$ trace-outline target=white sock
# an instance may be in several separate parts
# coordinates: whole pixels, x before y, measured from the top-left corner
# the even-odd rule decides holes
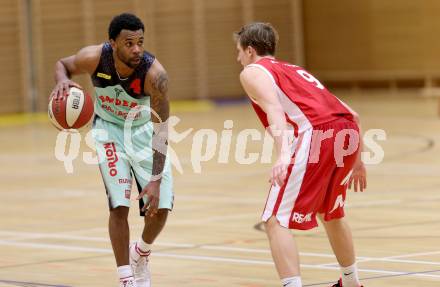
[[[151,245],[143,241],[142,237],[138,240],[137,245],[138,243],[138,248],[143,252],[147,252],[151,250]]]
[[[149,256],[151,252],[151,245],[143,241],[142,236],[135,244],[134,246],[135,247],[130,249],[130,257],[136,261],[142,256]]]
[[[130,265],[123,265],[125,266],[121,266],[117,267],[117,271],[119,276],[119,278],[122,282],[122,280],[130,279],[128,278],[133,277],[133,273],[132,269]]]
[[[352,265],[347,267],[342,267],[341,265],[341,269],[342,277],[341,275],[343,287],[360,287],[361,285],[358,277],[358,273],[356,263]]]
[[[292,277],[281,279],[281,281],[283,285],[283,287],[302,287],[301,278],[300,276],[294,276],[296,277]]]

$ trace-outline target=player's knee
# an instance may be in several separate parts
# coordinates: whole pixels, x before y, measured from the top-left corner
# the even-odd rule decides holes
[[[146,216],[145,218],[146,222],[150,222],[152,224],[159,225],[157,226],[162,225],[162,227],[166,223],[169,211],[168,209],[159,209],[156,214],[152,217]]]
[[[273,216],[270,218],[265,222],[264,223],[265,230],[268,236],[272,236],[271,235],[276,229],[280,224],[279,223],[275,216]]]
[[[329,230],[337,230],[348,229],[349,227],[345,219],[343,218],[335,218],[337,219],[332,219],[328,221],[322,220],[322,222],[328,231]]]
[[[156,215],[158,223],[165,224],[166,221],[168,216],[169,210],[167,209],[159,209]]]
[[[129,211],[129,208],[125,206],[119,206],[110,210],[110,218],[113,220],[127,220]]]

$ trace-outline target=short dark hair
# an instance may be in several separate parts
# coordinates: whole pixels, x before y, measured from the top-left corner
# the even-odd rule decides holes
[[[250,46],[254,48],[259,56],[270,55],[275,55],[276,47],[278,40],[278,34],[274,27],[269,23],[256,22],[244,26],[237,32],[234,33],[235,38],[240,44],[242,48],[246,48]]]
[[[108,32],[109,39],[117,40],[116,39],[117,37],[123,29],[129,30],[132,31],[136,31],[140,29],[144,32],[144,25],[140,19],[136,16],[134,14],[128,13],[122,13],[122,14],[115,16],[112,20],[109,25]]]

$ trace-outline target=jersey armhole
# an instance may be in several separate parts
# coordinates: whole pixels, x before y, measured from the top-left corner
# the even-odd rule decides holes
[[[278,85],[277,85],[273,76],[265,67],[259,64],[250,64],[245,67],[246,68],[250,67],[254,67],[258,68],[264,72],[271,80],[277,92],[279,90]],[[255,99],[248,95],[248,96],[251,100],[253,102],[258,105],[258,103]]]
[[[158,61],[156,57],[146,51],[144,51],[144,56],[145,64],[148,65],[147,59],[149,55],[152,59],[151,63],[145,71],[145,73],[144,77],[142,81],[142,88],[144,95],[150,97],[151,99],[151,92],[146,89],[147,85],[147,82],[148,74],[151,68],[156,60]]]
[[[244,68],[251,67],[255,67],[260,69],[266,73],[266,75],[268,75],[274,85],[276,85],[276,82],[272,74],[263,66],[259,64],[251,64],[249,65],[248,65]]]
[[[98,69],[101,65],[103,51],[106,43],[103,43],[101,49],[100,48],[99,60],[97,66],[96,65],[95,69],[91,75],[92,77],[95,76],[96,76]]]

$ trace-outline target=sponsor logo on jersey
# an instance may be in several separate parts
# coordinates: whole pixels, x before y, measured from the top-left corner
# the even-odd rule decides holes
[[[118,181],[119,184],[130,184],[130,185],[132,184],[132,180],[128,178],[120,178]]]
[[[120,94],[124,92],[124,90],[116,87],[117,88],[114,88],[116,94],[116,98],[119,98]]]
[[[111,79],[111,75],[106,74],[104,73],[98,72],[97,75],[97,77],[104,78],[104,79],[109,80]]]
[[[103,103],[108,103],[113,104],[116,106],[122,106],[132,108],[136,107],[138,104],[135,102],[131,102],[124,100],[115,99],[106,95],[100,95],[99,98],[102,102]]]
[[[115,144],[113,143],[105,143],[104,146],[107,160],[107,164],[109,169],[109,174],[113,177],[117,175],[116,162],[117,164],[118,158],[116,151]]]
[[[311,222],[312,220],[312,213],[309,213],[305,215],[301,213],[295,212],[294,212],[292,216],[292,221],[297,223],[300,224],[307,222]]]

